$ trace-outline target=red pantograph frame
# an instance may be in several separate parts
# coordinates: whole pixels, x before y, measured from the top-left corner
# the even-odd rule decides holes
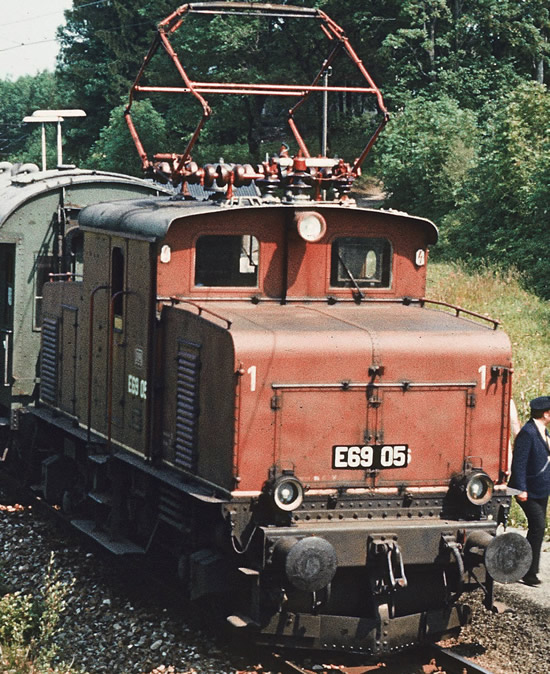
[[[131,115],[131,108],[137,92],[180,93],[193,95],[202,106],[202,116],[183,154],[155,154],[153,159],[157,161],[168,161],[172,163],[172,177],[185,177],[186,165],[191,159],[191,152],[205,123],[211,115],[211,109],[203,94],[260,95],[301,97],[289,111],[287,120],[302,156],[307,158],[311,156],[294,120],[294,114],[314,92],[349,92],[375,95],[379,111],[384,117],[349,171],[355,177],[367,155],[389,118],[381,93],[349,42],[342,28],[320,9],[247,2],[211,2],[207,3],[190,3],[182,5],[160,23],[157,32],[130,91],[129,102],[125,112],[125,117],[144,169],[154,168],[155,162],[149,159],[138,134]],[[190,80],[168,38],[181,27],[186,15],[191,13],[221,15],[249,15],[282,18],[310,18],[319,20],[321,30],[334,46],[310,85],[288,85],[253,83],[202,82]],[[147,86],[139,84],[147,66],[161,45],[172,60],[184,83],[183,87]],[[367,87],[325,86],[319,83],[326,69],[331,66],[338,53],[343,50],[369,85]]]

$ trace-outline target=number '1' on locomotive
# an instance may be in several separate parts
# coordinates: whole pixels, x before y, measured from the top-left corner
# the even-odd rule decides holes
[[[436,638],[467,623],[470,612],[459,596],[480,587],[490,608],[494,581],[511,582],[521,577],[530,563],[525,539],[514,534],[495,535],[510,506],[505,486],[512,370],[510,341],[495,321],[425,298],[427,252],[438,236],[435,224],[421,217],[360,207],[349,196],[349,186],[360,165],[310,155],[294,124],[290,124],[300,150],[293,159],[285,151],[256,168],[219,163],[199,169],[188,153],[145,158],[131,118],[130,125],[145,166],[182,186],[181,195],[90,206],[78,218],[84,238],[83,280],[50,283],[44,288],[40,404],[26,415],[33,432],[45,500],[60,504],[73,524],[115,553],[160,557],[178,576],[178,591],[195,600],[217,592],[227,596],[227,620],[260,643],[377,653]],[[198,3],[184,6],[162,23],[151,53],[162,43],[173,60],[168,38],[192,12],[252,11],[246,3]],[[254,13],[309,16],[321,22],[333,43],[355,58],[342,31],[319,10],[253,4]],[[191,80],[180,65],[185,89],[199,99],[208,86]],[[213,191],[209,200],[189,199],[195,182]],[[234,189],[248,183],[250,192],[239,196]],[[144,90],[139,75],[131,96]],[[305,93],[322,88],[318,77]]]

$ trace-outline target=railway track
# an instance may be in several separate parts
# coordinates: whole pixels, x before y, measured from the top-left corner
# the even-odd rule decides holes
[[[315,664],[309,663],[305,666],[289,659],[284,655],[274,653],[269,664],[259,665],[253,670],[244,670],[238,674],[336,674],[395,674],[492,674],[491,671],[469,660],[446,649],[433,645],[392,657],[387,661],[376,664]]]

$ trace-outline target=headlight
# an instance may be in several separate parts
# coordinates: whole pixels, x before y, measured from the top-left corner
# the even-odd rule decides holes
[[[273,501],[276,507],[285,512],[293,511],[299,507],[303,501],[304,491],[301,482],[293,476],[281,476],[274,484],[272,494]]]
[[[327,227],[325,219],[319,214],[315,212],[302,212],[296,214],[296,224],[297,230],[302,239],[308,242],[317,242],[324,236]]]
[[[485,504],[492,498],[494,485],[492,481],[486,473],[479,471],[466,476],[465,493],[468,499],[472,504],[480,506]]]

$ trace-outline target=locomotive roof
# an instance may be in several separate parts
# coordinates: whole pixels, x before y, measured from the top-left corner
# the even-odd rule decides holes
[[[387,219],[403,218],[409,221],[411,225],[424,228],[428,236],[428,243],[435,244],[438,238],[438,230],[435,224],[427,219],[392,210],[388,211],[357,206],[345,206],[335,202],[319,202],[313,201],[285,203],[261,203],[257,200],[242,200],[236,205],[227,205],[211,201],[185,201],[178,197],[158,197],[117,201],[117,202],[94,204],[83,209],[79,217],[80,228],[86,231],[102,231],[127,237],[147,240],[152,242],[162,240],[176,219],[203,214],[227,214],[228,211],[257,209],[258,210],[288,208],[296,209],[343,210],[354,212],[370,212]]]
[[[151,181],[123,174],[74,168],[41,171],[32,171],[10,175],[2,174],[2,179],[0,183],[0,227],[15,210],[32,198],[59,188],[75,185],[81,185],[102,183],[132,185],[141,186],[150,190],[157,190],[165,194],[171,193],[171,191]]]

